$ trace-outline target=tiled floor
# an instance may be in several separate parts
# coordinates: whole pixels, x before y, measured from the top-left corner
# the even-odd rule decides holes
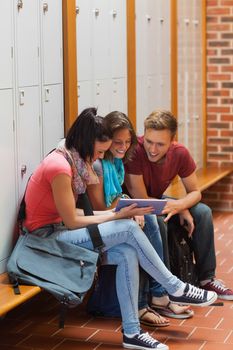
[[[122,349],[121,344],[121,324],[120,319],[109,319],[93,318],[86,314],[84,306],[70,310],[67,315],[66,324],[65,328],[59,330],[57,324],[57,303],[47,293],[42,293],[30,301],[9,313],[4,319],[0,321],[0,349],[3,350],[53,350],[92,350],[96,349],[101,350],[115,350]],[[171,320],[171,326],[161,329],[154,329],[153,334],[157,339],[168,344],[171,350],[233,350],[233,302],[225,302],[223,307],[218,307],[196,308],[194,318],[187,320]],[[218,264],[217,275],[227,283],[233,289],[233,214],[225,213],[214,213],[216,250]]]

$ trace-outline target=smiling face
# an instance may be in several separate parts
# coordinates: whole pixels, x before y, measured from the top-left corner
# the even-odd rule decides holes
[[[115,131],[113,137],[112,144],[110,148],[111,154],[112,152],[113,157],[122,159],[124,158],[127,151],[130,147],[131,146],[132,138],[130,132],[127,128],[123,128],[125,129],[120,129]]]
[[[154,162],[161,162],[166,154],[173,140],[173,138],[170,130],[164,129],[166,130],[160,130],[150,129],[150,128],[145,130],[144,137],[144,148],[147,154],[149,161]]]
[[[105,153],[110,147],[112,143],[112,140],[109,140],[104,142],[96,141],[95,142],[94,149],[94,153],[92,161],[93,162],[98,159],[103,159]]]

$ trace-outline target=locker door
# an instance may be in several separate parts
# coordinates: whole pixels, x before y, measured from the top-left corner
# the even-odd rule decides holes
[[[88,108],[92,106],[94,106],[93,87],[93,82],[91,81],[79,81],[77,91],[78,89],[78,114],[80,114],[81,113],[83,109]]]
[[[145,27],[146,23],[145,19],[146,15],[146,1],[136,0],[135,4],[136,18],[136,72],[137,76],[141,76],[146,74],[145,56],[146,52],[146,44]]]
[[[110,80],[103,80],[99,79],[101,80],[96,80],[94,83],[94,107],[98,108],[98,114],[102,116],[104,116],[110,112],[109,93],[109,88]]]
[[[159,7],[159,2],[152,0],[147,0],[147,4],[145,16],[144,20],[145,22],[145,27],[146,31],[145,33],[146,49],[144,53],[145,58],[144,61],[147,67],[146,73],[150,75],[156,74],[158,70],[160,50],[159,47],[159,43],[160,41],[158,37],[159,27],[158,15]]]
[[[40,0],[40,11],[42,27],[41,30],[42,35],[41,38],[42,49],[43,73],[43,84],[53,84],[62,82],[62,0]]]
[[[31,86],[39,84],[39,5],[38,0],[23,0],[23,2],[19,2],[14,0],[15,11],[16,15],[16,39],[17,61],[18,82],[18,86]],[[20,8],[20,3],[22,5]]]
[[[42,96],[43,102],[43,154],[44,156],[50,152],[53,148],[57,147],[58,142],[64,137],[64,129],[63,106],[63,87],[61,83],[56,85],[48,85],[43,87],[43,92]]]
[[[170,78],[169,74],[161,74],[159,78],[160,96],[160,107],[164,109],[171,110],[171,93]]]
[[[92,39],[93,55],[92,60],[93,58],[93,70],[95,79],[106,79],[110,77],[110,46],[109,41],[110,43],[109,32],[109,11],[110,7],[109,4],[109,0],[102,0],[101,2],[98,0],[93,0],[92,5],[92,24],[93,22],[92,28],[93,32],[92,33]]]
[[[40,98],[40,94],[39,87],[25,87],[18,90],[19,97],[18,114],[17,142],[18,158],[18,170],[17,179],[19,179],[19,192],[21,196],[24,192],[28,177],[29,177],[35,168],[39,164],[41,157],[41,125],[39,109]]]
[[[159,64],[161,74],[170,74],[171,45],[170,38],[170,0],[160,0],[160,8],[159,25],[159,29],[158,34],[159,32],[160,48],[159,56],[160,58],[160,66]]]
[[[93,6],[91,6],[92,1],[88,0],[76,0],[76,29],[77,51],[77,67],[78,81],[91,80],[93,75],[93,66],[92,57],[93,53],[92,44],[92,34]]]
[[[110,40],[109,45],[110,43],[111,63],[111,77],[115,78],[124,77],[127,75],[127,61],[126,38],[126,2],[123,0],[110,0],[110,10],[108,15],[109,17],[110,27],[109,31],[110,35]]]
[[[119,79],[112,79],[111,82],[110,95],[111,93],[110,100],[110,111],[112,111],[117,110],[126,114],[127,114],[127,82],[126,78],[121,78]]]
[[[5,260],[9,254],[11,246],[14,227],[16,216],[16,195],[15,172],[14,140],[13,119],[13,93],[11,89],[7,89],[5,90],[0,90],[0,127],[2,131],[0,141],[0,161],[1,165],[0,184],[1,201],[0,202],[1,223],[0,238],[0,273],[5,272]]]
[[[146,77],[146,94],[147,98],[146,102],[144,119],[154,110],[161,107],[161,97],[159,91],[159,82],[158,75],[151,75]]]
[[[137,86],[136,90],[137,108],[137,126],[136,130],[139,135],[142,135],[144,131],[144,120],[146,116],[146,112],[145,108],[146,102],[145,102],[147,97],[146,94],[146,81],[145,76],[137,76],[137,83],[136,81]]]
[[[1,32],[0,49],[1,54],[0,57],[0,89],[4,88],[8,88],[12,87],[12,77],[13,71],[12,73],[13,65],[12,67],[13,60],[12,55],[13,51],[13,28],[12,15],[13,9],[11,0],[6,1],[0,0],[0,34]]]

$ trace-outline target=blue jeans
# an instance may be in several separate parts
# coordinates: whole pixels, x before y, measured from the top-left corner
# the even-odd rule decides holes
[[[142,269],[140,269],[139,291],[139,295],[138,308],[140,310],[148,306],[148,298],[152,296],[156,297],[160,297],[168,294],[164,287],[149,275]],[[143,230],[146,235],[162,261],[163,261],[163,245],[158,223],[156,215],[145,215],[145,225]]]
[[[189,209],[194,221],[195,228],[192,237],[193,246],[198,278],[199,282],[207,279],[211,279],[215,277],[216,264],[216,260],[214,238],[214,231],[212,213],[210,208],[206,205],[202,203],[199,203]],[[163,218],[159,218],[160,224],[164,226],[164,230],[167,235],[167,225],[163,223]],[[167,249],[167,256],[168,254],[168,248],[166,244],[165,244],[163,249]],[[167,240],[167,237],[164,238]]]
[[[106,256],[108,264],[115,264],[119,265],[117,268],[116,280],[117,292],[121,309],[124,332],[130,334],[139,332],[140,328],[140,324],[138,318],[138,262],[144,270],[155,279],[161,283],[165,287],[169,294],[173,294],[182,287],[182,282],[167,269],[150,243],[148,239],[137,223],[132,220],[124,219],[103,223],[98,225],[101,236],[105,245]],[[94,249],[87,228],[72,230],[62,229],[57,229],[57,239],[81,246],[90,249]],[[124,295],[121,291],[127,291]]]

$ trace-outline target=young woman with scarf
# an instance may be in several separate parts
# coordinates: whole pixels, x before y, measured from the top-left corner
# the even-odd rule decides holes
[[[117,265],[116,286],[122,314],[123,334],[123,344],[124,348],[151,349],[169,349],[166,345],[159,342],[140,329],[137,307],[138,289],[138,263],[142,266],[144,270],[163,285],[177,303],[192,304],[203,306],[208,305],[215,301],[217,294],[210,292],[205,292],[193,286],[182,282],[165,267],[147,238],[135,221],[127,219],[139,215],[149,214],[153,208],[138,208],[132,205],[117,212],[110,210],[98,212],[91,216],[84,216],[83,211],[76,208],[76,202],[80,194],[86,192],[86,185],[97,182],[98,178],[93,170],[92,165],[95,160],[103,158],[104,154],[111,145],[112,141],[112,136],[103,118],[98,116],[95,108],[88,108],[81,113],[69,130],[64,147],[60,147],[51,153],[42,161],[29,180],[25,196],[26,208],[26,218],[24,225],[30,233],[36,234],[37,230],[47,230],[52,225],[57,240],[64,241],[93,250],[93,246],[86,226],[94,223],[98,225],[104,244],[103,252],[105,252],[108,263]]]
[[[104,210],[115,206],[117,201],[122,195],[122,185],[124,181],[124,163],[131,158],[134,148],[137,143],[137,137],[130,121],[125,114],[118,111],[115,111],[108,114],[105,118],[109,129],[113,136],[111,147],[105,154],[104,159],[99,159],[94,162],[93,166],[95,171],[99,177],[99,183],[88,186],[88,194],[94,209],[99,210]],[[193,311],[184,306],[180,306],[170,302],[168,294],[163,286],[162,286],[151,277],[146,274],[141,268],[140,271],[139,298],[138,304],[140,323],[148,326],[155,327],[169,326],[169,321],[156,312],[158,309],[161,315],[174,318],[185,319],[193,316]],[[157,219],[155,215],[146,215],[143,217],[135,217],[135,221],[139,224],[162,260],[163,260],[163,247],[158,224]],[[103,268],[101,278],[104,279],[104,273],[109,274],[109,268]],[[96,295],[108,292],[104,290],[96,290]],[[93,309],[94,307],[94,299],[95,293],[90,301],[93,301]],[[99,305],[99,312],[105,313],[101,309],[101,305]],[[113,309],[116,309],[113,297]],[[148,299],[150,299],[150,307],[148,304]],[[106,310],[110,310],[109,304]],[[108,300],[108,305],[111,301],[112,300]],[[101,283],[98,287],[101,288]]]

